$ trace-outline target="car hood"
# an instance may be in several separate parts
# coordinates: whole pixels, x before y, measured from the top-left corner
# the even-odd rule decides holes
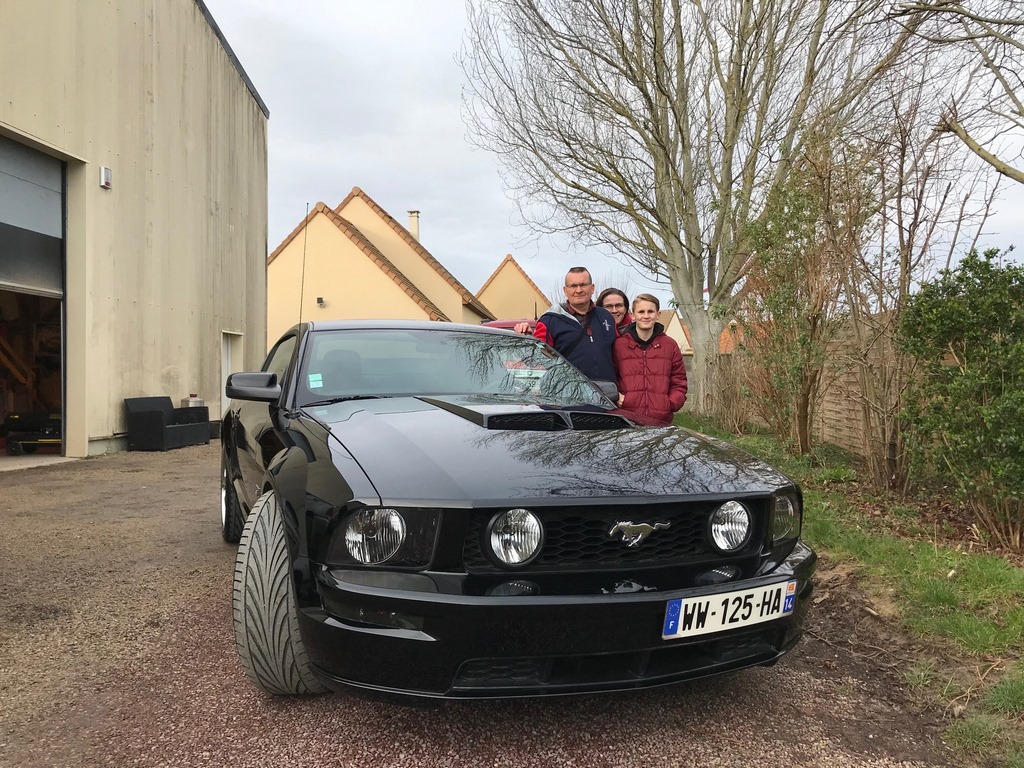
[[[489,506],[510,503],[590,503],[657,496],[666,501],[678,497],[762,494],[789,484],[790,480],[767,464],[728,444],[679,427],[642,427],[622,419],[623,428],[538,430],[527,428],[495,428],[494,424],[530,423],[532,417],[612,416],[596,408],[562,409],[539,405],[510,404],[468,396],[436,398],[401,397],[352,401],[306,408],[304,412],[322,424],[362,468],[385,503],[431,506]]]

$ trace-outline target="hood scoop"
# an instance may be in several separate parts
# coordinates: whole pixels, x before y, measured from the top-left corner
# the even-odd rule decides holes
[[[491,414],[442,400],[424,397],[419,399],[424,402],[463,418],[484,428],[494,430],[529,431],[596,430],[621,429],[633,427],[633,423],[621,415],[598,412],[555,409],[545,410],[526,410],[509,413],[495,413]]]

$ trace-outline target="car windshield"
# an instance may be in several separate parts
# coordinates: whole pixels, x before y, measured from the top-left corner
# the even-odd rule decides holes
[[[544,343],[532,337],[505,333],[486,333],[439,328],[435,330],[417,329],[350,329],[312,332],[303,358],[297,395],[300,406],[339,400],[372,397],[460,395],[562,406],[584,405],[614,407],[591,382]]]

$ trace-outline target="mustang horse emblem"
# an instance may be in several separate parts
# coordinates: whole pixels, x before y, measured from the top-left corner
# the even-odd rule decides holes
[[[658,522],[653,524],[643,523],[634,523],[630,521],[622,521],[616,523],[608,532],[609,537],[614,538],[617,533],[621,533],[622,539],[628,547],[633,547],[637,546],[654,531],[668,529],[672,523],[664,522]]]

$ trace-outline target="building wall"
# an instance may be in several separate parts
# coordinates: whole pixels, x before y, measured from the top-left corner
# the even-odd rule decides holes
[[[491,319],[483,315],[467,304],[462,304],[461,314],[452,319],[465,323],[475,325]]]
[[[492,277],[489,283],[480,293],[478,297],[483,304],[494,313],[497,319],[536,319],[550,307],[550,301],[544,296],[536,291],[514,266],[507,265]]]
[[[123,397],[166,394],[176,401],[196,391],[218,415],[225,406],[221,376],[221,333],[243,333],[243,367],[258,367],[266,346],[267,117],[206,18],[199,0],[123,0],[113,3],[54,0],[0,0],[0,133],[67,161],[65,452],[78,457],[124,446],[113,438],[124,431]],[[112,190],[99,188],[99,167],[112,168]]]
[[[300,232],[278,252],[267,268],[268,346],[272,346],[285,331],[300,321],[350,319],[430,319],[424,309],[407,294],[322,212],[311,217],[304,232]],[[325,299],[323,308],[316,303],[317,296]]]

